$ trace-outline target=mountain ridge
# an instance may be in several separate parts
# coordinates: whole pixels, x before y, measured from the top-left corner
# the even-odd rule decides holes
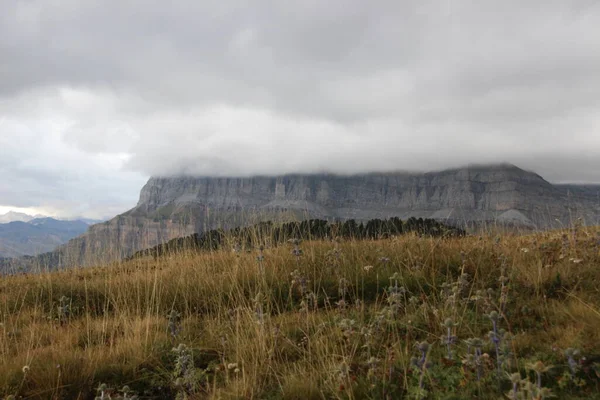
[[[139,201],[135,207],[108,221],[91,226],[87,232],[59,247],[61,265],[88,265],[104,263],[127,257],[137,251],[152,247],[172,239],[219,228],[229,228],[256,223],[264,220],[283,221],[315,218],[329,220],[366,220],[396,217],[405,220],[409,218],[430,218],[458,225],[497,223],[540,229],[564,226],[580,216],[586,224],[598,223],[600,206],[590,194],[590,190],[577,185],[561,186],[550,183],[534,172],[526,171],[510,164],[474,165],[435,172],[415,173],[400,172],[345,175],[323,174],[293,174],[277,176],[237,177],[151,177],[141,190]]]
[[[15,221],[3,224],[0,224],[0,258],[13,258],[27,255],[31,256],[51,251],[67,241],[80,235],[87,230],[88,225],[80,221],[64,221],[58,220],[48,217],[42,218],[35,218],[27,222],[19,221]]]

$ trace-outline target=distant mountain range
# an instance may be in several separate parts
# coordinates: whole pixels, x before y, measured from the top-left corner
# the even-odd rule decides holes
[[[85,223],[89,225],[100,223],[107,219],[93,219],[81,217],[69,218],[56,218],[38,214],[34,216],[24,213],[17,212],[13,211],[10,211],[5,214],[0,215],[0,224],[14,222],[29,222],[35,219],[54,218],[52,219],[63,221],[80,221]]]
[[[39,218],[45,218],[46,216],[41,215],[37,215],[33,216],[23,213],[11,211],[0,216],[0,224],[4,223],[17,222],[28,222],[34,219]]]
[[[396,217],[405,220],[412,218],[429,218],[459,226],[494,224],[532,229],[560,228],[572,224],[580,217],[583,224],[600,224],[600,185],[558,185],[550,183],[537,174],[508,164],[467,167],[428,173],[377,173],[347,176],[327,174],[242,177],[152,177],[141,190],[139,202],[136,207],[108,221],[91,226],[85,233],[60,246],[54,251],[34,260],[35,265],[47,267],[96,265],[128,257],[137,251],[149,248],[173,239],[220,228],[226,229],[254,224],[264,220],[281,221],[310,219],[363,221]]]
[[[0,223],[0,258],[9,258],[20,257],[26,255],[35,255],[52,251],[58,246],[65,243],[69,240],[82,234],[88,229],[89,224],[83,221],[78,220],[74,221],[64,221],[51,218],[35,218],[29,219],[27,214],[13,213],[9,217],[19,219],[6,223]]]

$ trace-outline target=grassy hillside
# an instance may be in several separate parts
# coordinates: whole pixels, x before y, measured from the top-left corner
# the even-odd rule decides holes
[[[125,384],[141,398],[369,399],[403,398],[452,399],[547,398],[551,393],[560,399],[599,398],[600,384],[600,229],[579,227],[570,230],[522,235],[514,234],[435,238],[408,235],[378,240],[305,241],[274,247],[268,243],[250,248],[232,246],[209,252],[179,252],[158,257],[142,257],[110,266],[4,277],[0,283],[0,396],[32,399],[117,398]]]

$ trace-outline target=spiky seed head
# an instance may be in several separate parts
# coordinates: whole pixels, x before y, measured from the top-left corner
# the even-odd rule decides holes
[[[451,328],[459,325],[453,321],[452,318],[446,318],[444,322],[443,326],[447,328]]]
[[[499,320],[499,316],[498,312],[494,311],[492,311],[489,315],[490,320],[497,322]]]
[[[517,372],[510,375],[510,380],[513,384],[517,384],[521,381],[521,377],[520,373]]]
[[[538,361],[527,365],[528,369],[535,371],[536,373],[540,373],[540,374],[548,371],[553,367],[551,366],[546,366],[542,361]]]

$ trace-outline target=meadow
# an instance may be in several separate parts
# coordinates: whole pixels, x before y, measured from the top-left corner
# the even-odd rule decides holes
[[[154,256],[148,255],[101,267],[3,276],[0,281],[0,398],[30,399],[270,399],[600,399],[600,228],[575,226],[568,229],[533,233],[487,233],[453,237],[434,237],[413,233],[370,240],[337,239],[287,240],[278,245],[266,241],[249,246],[234,242],[212,251],[180,251]]]

